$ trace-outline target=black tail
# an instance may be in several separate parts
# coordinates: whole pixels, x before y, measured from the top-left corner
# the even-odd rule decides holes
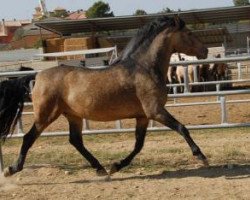
[[[18,120],[21,116],[24,104],[24,101],[27,96],[29,96],[30,90],[29,84],[31,80],[35,80],[36,74],[32,74],[21,78],[4,81],[0,83],[0,140],[5,140],[8,135],[13,133]]]

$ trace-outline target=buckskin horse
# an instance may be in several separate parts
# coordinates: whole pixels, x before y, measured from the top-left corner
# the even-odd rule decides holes
[[[69,125],[69,141],[91,165],[96,171],[98,175],[110,175],[129,165],[132,160],[141,150],[143,146],[149,120],[154,120],[178,132],[186,141],[190,147],[193,155],[207,165],[207,160],[205,156],[194,142],[185,126],[179,122],[166,110],[164,106],[167,100],[167,88],[165,79],[171,55],[176,52],[183,53],[202,59],[207,57],[208,50],[185,26],[185,22],[178,17],[171,18],[167,17],[161,17],[142,27],[132,39],[118,58],[108,68],[95,70],[68,66],[63,66],[51,68],[40,72],[36,74],[5,82],[0,87],[1,96],[0,105],[0,133],[3,140],[10,134],[12,134],[14,126],[21,115],[24,101],[24,97],[29,91],[29,81],[35,79],[35,85],[32,91],[32,97],[34,112],[34,123],[30,130],[24,136],[19,156],[16,163],[8,167],[4,171],[4,176],[10,176],[22,170],[27,153],[30,148],[45,128],[61,115],[63,115],[67,118]],[[99,121],[108,121],[129,118],[136,118],[135,144],[134,148],[128,156],[120,161],[112,164],[109,174],[106,170],[94,156],[85,148],[82,138],[82,132],[83,118]]]

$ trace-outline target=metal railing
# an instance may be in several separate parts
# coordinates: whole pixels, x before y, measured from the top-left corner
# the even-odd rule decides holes
[[[184,68],[184,93],[186,93],[190,92],[189,86],[188,71],[188,65],[193,65],[194,67],[194,80],[197,84],[192,83],[191,85],[194,84],[194,85],[211,84],[217,84],[213,81],[212,83],[206,83],[208,82],[202,83],[197,81],[197,70],[196,66],[199,65],[205,64],[222,63],[232,63],[232,62],[236,63],[238,71],[238,80],[242,79],[242,67],[241,62],[248,61],[250,61],[250,55],[246,56],[229,58],[216,58],[203,60],[189,61],[182,61],[170,63],[171,66],[183,66]]]
[[[237,83],[250,82],[250,79],[242,79],[241,71],[242,64],[238,61],[246,61],[250,60],[250,56],[245,57],[225,58],[208,59],[204,60],[188,61],[182,61],[170,63],[171,66],[175,66],[180,65],[184,66],[187,73],[187,68],[186,66],[190,65],[203,64],[231,62],[237,62],[238,74],[238,80],[217,81],[205,82],[199,82],[189,83],[186,72],[186,78],[184,77],[184,84],[169,84],[168,87],[177,87],[184,86],[184,93],[180,94],[174,93],[176,94],[168,94],[169,97],[174,99],[186,97],[198,97],[217,96],[217,102],[212,102],[215,104],[221,104],[221,108],[225,107],[224,105],[226,102],[224,97],[228,95],[243,94],[250,93],[250,90],[220,91],[220,85],[222,84]],[[198,85],[216,85],[216,92],[211,92],[189,93],[189,85],[195,86]],[[0,77],[14,77],[37,73],[34,71],[27,72],[26,70],[22,72],[8,72],[0,73]],[[178,104],[174,100],[175,104],[168,105],[170,104],[165,105],[168,107],[170,106],[174,107],[181,106],[207,105],[213,103],[204,103],[200,102],[185,104]],[[85,123],[85,128],[84,133],[100,133],[100,131],[93,131],[89,129],[88,121],[86,119]],[[223,119],[221,124],[225,125],[226,120],[226,113],[225,109],[222,109],[222,114],[221,118]],[[120,129],[122,127],[122,123],[118,120],[116,123],[116,129]],[[13,137],[22,137],[23,135],[21,128],[19,128],[20,131]],[[239,103],[248,102],[248,100],[242,101],[230,101],[230,103]],[[32,114],[32,112],[24,112],[23,115]],[[218,127],[218,125],[215,126]],[[203,127],[198,127],[201,128]]]

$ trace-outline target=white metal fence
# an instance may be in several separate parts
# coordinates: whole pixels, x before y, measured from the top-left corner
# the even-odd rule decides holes
[[[38,54],[40,54],[44,51],[40,48],[38,49],[23,49],[15,50],[5,51],[1,51],[0,56],[0,62],[7,62],[12,61],[10,62],[17,61],[28,61],[33,60],[35,55]]]
[[[246,103],[250,101],[250,100],[242,100],[226,101],[225,96],[231,95],[242,94],[246,94],[250,93],[250,89],[248,90],[240,90],[224,91],[220,91],[220,84],[237,83],[250,82],[250,79],[242,79],[242,68],[241,61],[250,61],[250,56],[245,57],[225,58],[209,59],[205,60],[187,61],[183,61],[171,63],[169,64],[172,66],[180,65],[184,66],[201,64],[220,63],[236,62],[237,67],[238,71],[238,79],[236,80],[219,81],[203,82],[199,82],[189,83],[188,78],[187,71],[187,67],[185,68],[186,74],[184,78],[184,84],[177,84],[167,85],[170,87],[175,87],[184,86],[184,93],[178,94],[169,94],[168,97],[175,99],[186,97],[201,97],[216,96],[218,97],[216,102],[205,102],[207,103],[202,102],[186,103],[185,104],[181,103],[177,103],[171,104],[167,104],[166,107],[189,106],[202,105],[221,104],[221,122],[216,125],[203,125],[191,126],[188,128],[209,128],[226,127],[230,127],[235,126],[232,124],[228,124],[227,122],[226,103]],[[118,132],[127,132],[134,131],[134,129],[123,129],[120,121],[116,122],[116,128],[112,129],[102,130],[90,130],[88,125],[88,121],[85,119],[83,134],[99,133]],[[213,92],[203,92],[189,93],[189,85],[216,85],[217,91]],[[34,71],[27,72],[8,72],[0,73],[0,78],[3,77],[22,76],[35,73]],[[45,136],[52,135],[50,136],[57,135],[64,135],[69,133],[67,132],[57,132],[55,133],[44,133]],[[168,128],[164,127],[161,128],[152,126],[148,129],[153,131],[160,130],[168,130]],[[18,134],[15,134],[14,137],[22,137],[23,135],[22,127],[19,128]],[[34,113],[30,112],[25,112],[22,114],[26,115],[29,114],[29,115]],[[248,124],[241,124],[241,126],[248,125]],[[238,127],[240,124],[234,124]],[[151,123],[152,125],[155,123]]]

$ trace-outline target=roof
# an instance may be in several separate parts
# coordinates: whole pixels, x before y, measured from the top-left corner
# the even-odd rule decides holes
[[[2,21],[1,20],[0,25],[3,25],[4,22],[4,26],[7,27],[20,27],[24,25],[30,24],[31,22],[31,20],[7,20],[5,21],[6,20]]]
[[[7,28],[12,27],[21,27],[23,26],[31,23],[31,20],[15,20],[7,21],[3,20],[1,21],[0,22],[0,36],[3,37],[8,36]]]
[[[220,45],[225,42],[227,43],[232,41],[233,40],[232,37],[228,31],[227,28],[219,28],[215,29],[210,29],[194,31],[193,32],[200,40],[202,43],[211,46],[216,46]]]
[[[107,31],[114,30],[119,30],[136,29],[149,22],[159,17],[164,15],[169,16],[173,16],[177,14],[188,24],[207,23],[223,23],[242,20],[250,20],[250,5],[248,6],[232,7],[216,8],[206,9],[192,10],[180,12],[167,13],[163,14],[153,14],[138,16],[125,16],[117,17],[101,18],[97,18],[77,20],[65,20],[45,22],[37,22],[36,25],[43,28],[62,35],[70,35],[74,33],[89,32]]]
[[[222,44],[227,44],[233,41],[232,35],[228,32],[227,28],[223,27],[225,28],[217,28],[202,30],[197,30],[193,31],[193,34],[197,37],[198,37],[200,41],[208,47],[211,47],[222,46]],[[124,49],[127,44],[134,34],[130,34],[132,35],[126,35],[118,36],[113,35],[105,37],[110,44],[115,45],[117,46],[118,50],[120,50]]]
[[[42,29],[40,31],[40,28],[34,25],[36,24],[33,23],[28,25],[22,27],[22,28],[24,31],[24,36],[36,35],[40,35],[41,34],[46,35],[53,34],[52,32]]]

